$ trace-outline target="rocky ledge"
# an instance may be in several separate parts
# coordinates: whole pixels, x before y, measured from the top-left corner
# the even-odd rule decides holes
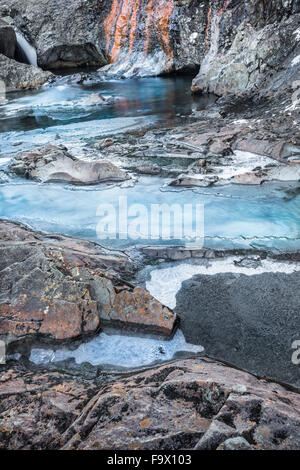
[[[18,175],[41,182],[58,181],[68,182],[74,184],[95,184],[110,181],[124,181],[127,177],[125,172],[113,164],[108,161],[81,161],[69,153],[65,147],[61,146],[48,145],[44,147],[38,148],[30,152],[21,152],[15,157],[10,165],[10,169]]]
[[[207,358],[196,358],[174,362],[148,370],[121,377],[103,377],[90,381],[57,372],[30,371],[19,365],[0,366],[2,370],[0,381],[0,449],[62,449],[66,450],[137,449],[165,450],[186,449],[209,450],[234,449],[277,450],[300,449],[299,429],[300,425],[300,394],[289,391],[277,384],[258,379],[251,375]]]
[[[20,63],[1,54],[0,55],[0,80],[4,81],[6,87],[6,91],[9,92],[22,89],[30,89],[38,87],[43,85],[53,76],[51,72],[44,71],[37,67],[30,65]]]
[[[134,270],[134,263],[123,253],[106,250],[93,243],[61,236],[52,236],[34,232],[18,224],[0,220],[0,277],[1,281],[0,296],[0,338],[8,344],[27,340],[68,341],[95,333],[103,326],[122,326],[162,334],[167,336],[172,334],[176,320],[176,315],[151,296],[148,292],[141,288],[135,287],[128,281]]]

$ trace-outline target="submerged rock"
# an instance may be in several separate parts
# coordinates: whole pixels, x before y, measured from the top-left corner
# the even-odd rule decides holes
[[[300,422],[299,413],[300,400],[299,394],[288,391],[279,385],[260,380],[249,374],[204,357],[178,361],[120,378],[101,376],[98,380],[88,380],[57,372],[31,371],[19,366],[1,366],[0,393],[1,400],[0,419],[0,449],[76,449],[169,450],[196,449],[214,450],[229,449],[284,450],[300,448],[299,429]]]
[[[188,342],[204,346],[206,353],[220,359],[225,360],[252,373],[300,387],[299,368],[292,360],[294,341],[299,340],[300,322],[299,314],[300,302],[298,294],[300,279],[300,271],[289,274],[272,272],[252,275],[226,273],[210,275],[196,275],[189,280],[183,282],[182,286],[176,297],[176,311],[180,316],[182,330]]]
[[[58,236],[45,236],[28,230],[16,224],[0,221],[0,275],[1,279],[0,296],[0,338],[8,343],[26,339],[38,339],[66,341],[97,332],[103,320],[111,326],[120,325],[148,330],[170,336],[175,325],[176,315],[163,306],[142,288],[131,288],[122,278],[127,276],[135,269],[132,261],[123,254],[106,250],[92,243]]]
[[[15,157],[10,166],[10,169],[17,174],[27,178],[43,182],[54,181],[63,181],[75,184],[95,184],[108,181],[123,181],[127,179],[126,173],[113,164],[108,161],[81,161],[69,153],[66,148],[52,145],[45,146],[30,152],[22,152]]]
[[[8,92],[18,90],[27,89],[31,89],[43,85],[53,76],[50,72],[46,72],[37,67],[30,65],[20,63],[1,54],[0,55],[0,80],[3,80],[6,86],[6,91]]]

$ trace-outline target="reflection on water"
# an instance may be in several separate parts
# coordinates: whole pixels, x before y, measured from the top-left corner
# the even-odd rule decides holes
[[[44,129],[53,126],[82,122],[97,121],[99,125],[99,135],[101,135],[101,122],[106,119],[148,117],[148,122],[159,119],[167,125],[173,125],[177,115],[187,115],[194,109],[203,108],[207,102],[192,96],[190,91],[191,77],[163,78],[151,78],[128,80],[99,81],[95,84],[86,85],[70,83],[70,77],[63,77],[56,85],[36,91],[9,94],[7,104],[0,107],[0,132],[3,139],[7,139],[6,133],[30,131]],[[99,93],[110,100],[107,105],[89,106],[88,99],[92,93]]]

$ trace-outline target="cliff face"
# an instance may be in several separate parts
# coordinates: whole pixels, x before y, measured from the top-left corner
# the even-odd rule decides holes
[[[0,17],[7,19],[24,32],[28,39],[37,49],[39,65],[45,69],[80,66],[105,66],[109,73],[127,76],[155,75],[179,71],[200,71],[192,86],[195,92],[210,91],[220,94],[228,91],[239,92],[262,86],[282,69],[282,64],[289,68],[288,79],[293,79],[299,65],[299,54],[300,0],[119,0],[95,0],[66,2],[62,0],[29,0],[6,0],[0,7]],[[281,81],[287,81],[285,76]]]

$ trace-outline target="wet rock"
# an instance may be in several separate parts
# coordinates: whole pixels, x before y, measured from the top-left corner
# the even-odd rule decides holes
[[[0,19],[0,54],[2,54],[7,57],[13,59],[15,55],[16,46],[17,42],[16,35],[14,29],[8,24],[4,21]]]
[[[16,224],[0,221],[0,250],[1,254],[0,271],[1,282],[0,295],[0,338],[10,343],[30,338],[44,338],[45,340],[66,341],[97,332],[103,319],[113,327],[116,323],[137,328],[143,328],[170,336],[175,325],[176,315],[163,306],[147,292],[140,288],[133,289],[121,278],[127,276],[134,270],[131,261],[124,255],[117,252],[110,252],[92,243],[58,236],[44,236]]]
[[[97,93],[92,93],[89,97],[85,98],[83,98],[79,103],[85,106],[94,106],[101,105],[107,102],[106,101],[106,100],[101,94]]]
[[[30,89],[46,84],[45,83],[54,76],[50,72],[46,72],[38,68],[31,65],[22,64],[1,54],[0,55],[0,80],[3,80],[6,86],[6,92],[17,90]]]
[[[21,366],[3,365],[0,381],[1,406],[0,411],[0,449],[117,449],[128,450],[147,449],[154,450],[199,449],[215,450],[221,447],[245,445],[244,440],[257,450],[299,449],[299,394],[288,391],[279,385],[260,380],[249,374],[205,358],[181,360],[123,377],[104,377],[88,380],[57,372],[30,371]]]
[[[123,181],[127,179],[126,173],[108,161],[91,161],[93,162],[81,161],[73,156],[63,147],[48,145],[48,146],[39,148],[30,152],[22,152],[15,157],[10,166],[12,171],[21,176],[43,182],[52,181],[63,181],[75,184],[95,184],[107,181]]]
[[[188,281],[184,281],[181,288],[176,297],[177,302],[175,311],[180,315],[181,327],[188,342],[202,345],[208,354],[236,365],[255,374],[284,382],[299,387],[300,383],[298,366],[292,362],[293,351],[292,346],[294,341],[298,339],[300,326],[299,311],[300,306],[299,297],[296,293],[300,282],[300,272],[295,272],[291,274],[277,273],[264,273],[255,275],[235,274],[197,275]]]
[[[238,140],[237,141],[232,148],[236,150],[247,151],[256,154],[264,156],[268,156],[273,157],[277,159],[281,158],[285,143],[284,141],[271,142],[267,140],[260,140],[253,138],[246,139]]]
[[[262,259],[258,256],[256,257],[247,257],[243,258],[238,261],[234,261],[234,264],[238,266],[247,268],[251,268],[255,269],[262,265],[261,260]]]
[[[161,169],[158,165],[142,165],[136,168],[136,172],[140,174],[157,175],[161,173],[162,170]]]
[[[249,444],[247,440],[242,437],[235,437],[237,438],[232,438],[228,439],[220,445],[217,449],[218,450],[254,450],[254,448]]]
[[[138,327],[142,324],[145,330],[151,331],[155,333],[163,334],[168,336],[172,334],[176,320],[176,315],[154,298],[146,291],[140,287],[136,287],[133,291],[124,290],[116,296],[112,308],[107,317],[111,324],[112,323],[123,325],[129,328],[134,328]]]

